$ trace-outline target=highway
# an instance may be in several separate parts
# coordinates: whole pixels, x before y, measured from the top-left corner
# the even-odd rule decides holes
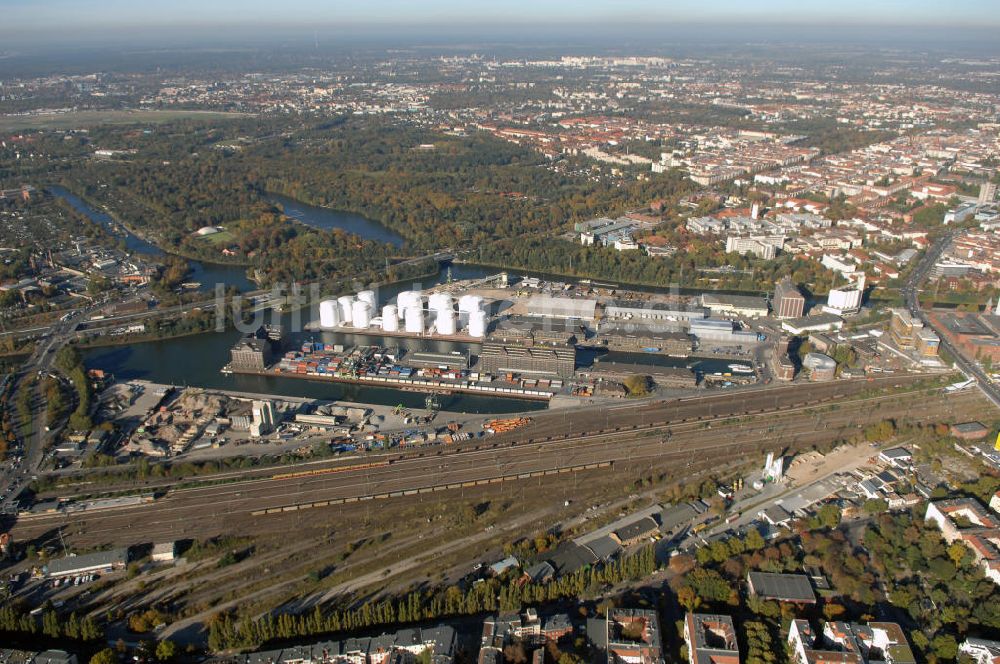
[[[840,400],[837,410],[828,410],[826,401],[813,405],[789,406],[780,413],[767,412],[736,418],[727,414],[690,422],[650,423],[637,430],[586,432],[543,442],[491,442],[476,448],[429,448],[418,454],[370,458],[380,464],[362,468],[357,460],[340,472],[299,477],[262,477],[216,485],[173,489],[154,503],[143,506],[71,514],[55,513],[20,518],[12,532],[16,540],[23,541],[50,534],[60,526],[76,546],[123,545],[173,538],[293,531],[300,527],[296,507],[316,502],[348,500],[340,509],[351,509],[350,501],[402,492],[414,492],[404,500],[415,501],[423,498],[416,492],[433,493],[432,487],[482,482],[502,477],[536,486],[534,479],[517,478],[521,475],[587,464],[614,463],[614,476],[624,480],[646,475],[657,467],[670,472],[696,464],[720,465],[768,450],[799,449],[818,443],[849,437],[865,424],[896,416],[910,422],[935,422],[947,416],[946,411],[972,412],[981,407],[981,398],[974,391],[943,398],[938,390],[922,390],[901,394],[874,396],[861,394],[852,400]],[[466,489],[459,486],[431,500],[439,501]],[[286,513],[260,515],[261,509],[284,508]],[[586,478],[606,470],[592,470],[579,477]],[[324,518],[319,511],[310,521]]]
[[[955,359],[955,363],[969,378],[975,378],[979,389],[995,406],[1000,407],[1000,390],[982,368],[974,361],[967,358],[949,341],[944,333],[923,310],[919,301],[919,292],[930,271],[941,255],[961,229],[954,229],[934,242],[925,253],[902,289],[904,300],[911,312],[932,329],[940,338],[940,347],[947,350]]]

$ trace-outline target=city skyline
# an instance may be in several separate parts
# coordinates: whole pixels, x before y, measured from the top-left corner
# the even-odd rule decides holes
[[[166,27],[223,25],[246,26],[312,26],[318,28],[354,25],[460,26],[487,22],[496,25],[542,23],[559,25],[604,22],[645,24],[730,23],[824,26],[913,26],[985,28],[999,24],[986,0],[963,0],[945,5],[927,0],[888,0],[876,3],[848,0],[836,4],[771,0],[751,5],[733,0],[719,0],[709,3],[680,0],[667,5],[649,0],[630,0],[610,6],[592,1],[570,3],[565,0],[536,3],[520,0],[472,9],[454,0],[436,0],[420,4],[404,0],[388,0],[371,7],[304,0],[278,4],[264,0],[222,0],[208,4],[185,0],[139,4],[117,0],[45,0],[39,2],[8,0],[4,3],[6,19],[28,31],[42,32],[72,29],[113,29],[119,27]]]

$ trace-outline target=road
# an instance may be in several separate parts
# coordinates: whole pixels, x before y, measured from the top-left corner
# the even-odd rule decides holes
[[[916,316],[933,330],[940,337],[940,347],[947,350],[955,359],[955,365],[968,376],[976,379],[978,387],[982,392],[995,406],[1000,407],[1000,391],[980,365],[964,356],[962,352],[949,342],[944,332],[923,310],[919,301],[919,292],[931,269],[961,229],[954,229],[936,240],[927,250],[901,290],[905,302],[911,313]]]
[[[48,422],[48,404],[41,393],[42,381],[36,380],[33,390],[31,419],[33,423],[31,434],[23,441],[23,456],[18,464],[5,466],[0,478],[0,511],[9,511],[20,492],[37,472],[45,456],[45,451],[65,422]],[[14,391],[29,381],[51,373],[64,380],[64,378],[53,365],[59,350],[75,336],[80,317],[98,309],[100,305],[92,305],[88,307],[71,311],[69,319],[57,321],[49,328],[14,378]],[[9,407],[14,407],[12,402]]]

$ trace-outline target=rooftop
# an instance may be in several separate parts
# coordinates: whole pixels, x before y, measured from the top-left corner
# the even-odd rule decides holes
[[[784,574],[752,571],[747,574],[752,593],[766,599],[775,599],[781,601],[804,603],[816,603],[816,596],[808,576],[803,574]]]

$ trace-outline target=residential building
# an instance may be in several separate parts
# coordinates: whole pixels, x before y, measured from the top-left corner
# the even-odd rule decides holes
[[[959,652],[966,655],[972,659],[975,664],[1000,664],[1000,641],[995,641],[969,637],[959,645]]]
[[[606,657],[607,664],[662,664],[663,658],[660,627],[657,612],[653,610],[611,608],[606,617],[588,620],[588,636],[593,643]]]
[[[684,638],[690,664],[740,664],[740,657],[735,626],[730,616],[688,613],[685,619]]]
[[[960,541],[970,549],[977,563],[982,567],[984,574],[996,584],[1000,586],[1000,518],[991,514],[977,501],[971,498],[959,498],[928,503],[925,520],[935,524],[941,532],[944,539],[949,543]]]
[[[375,637],[349,638],[343,641],[325,641],[312,644],[231,656],[226,661],[233,664],[416,664],[418,656],[426,656],[432,664],[453,664],[457,648],[457,633],[450,625],[441,625],[430,628],[405,628],[391,634],[385,634]]]
[[[777,253],[783,246],[785,242],[785,236],[728,236],[726,242],[726,253],[738,253],[743,256],[749,253],[761,259],[770,260],[776,257]]]
[[[794,619],[789,629],[788,642],[793,653],[793,664],[915,664],[915,658],[902,629],[897,623],[881,622],[870,622],[866,624],[838,622],[827,622],[821,635],[816,635],[807,621],[802,619]]]

